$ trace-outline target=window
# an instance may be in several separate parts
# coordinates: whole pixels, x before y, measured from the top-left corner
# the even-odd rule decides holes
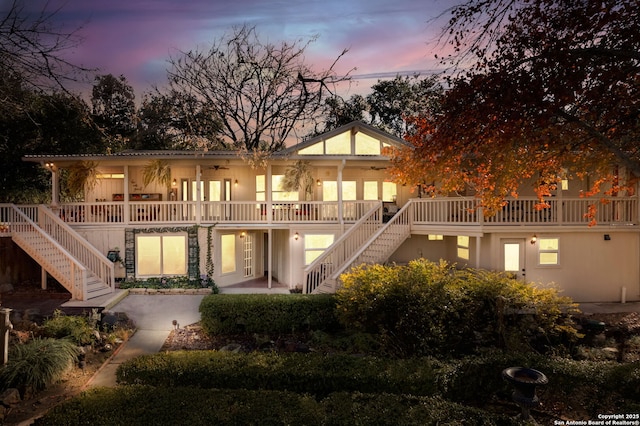
[[[334,241],[334,234],[306,234],[304,238],[304,257],[305,265],[309,265],[323,253]]]
[[[365,181],[363,185],[363,200],[377,200],[379,199],[378,190],[378,182],[376,181]]]
[[[467,236],[458,236],[457,239],[457,257],[465,260],[469,260],[469,237]]]
[[[282,182],[284,178],[284,175],[272,175],[272,201],[296,201],[299,199],[299,195],[298,191],[284,191],[282,188]]]
[[[559,238],[538,238],[538,261],[539,265],[559,265]]]
[[[254,235],[251,233],[246,233],[244,240],[244,245],[243,249],[244,253],[244,278],[253,277],[253,251]]]
[[[187,272],[187,261],[186,236],[182,235],[138,235],[136,239],[136,253],[137,275],[141,276],[185,275]]]
[[[429,234],[428,236],[428,240],[431,241],[442,241],[444,239],[443,236],[444,235],[435,235]]]
[[[381,153],[380,141],[365,134],[361,132],[358,132],[355,137],[355,155],[380,155]]]
[[[223,234],[221,237],[221,251],[222,255],[221,262],[221,273],[225,274],[228,273],[232,273],[236,271],[236,234]]]
[[[395,202],[397,197],[397,186],[395,183],[391,182],[383,182],[383,185],[382,190],[383,188],[382,200],[388,202]]]

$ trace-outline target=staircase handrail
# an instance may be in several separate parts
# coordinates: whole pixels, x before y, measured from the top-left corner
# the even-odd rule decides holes
[[[409,200],[402,208],[367,241],[367,244],[365,244],[348,259],[341,267],[337,268],[330,277],[331,280],[336,280],[346,271],[351,268],[354,264],[359,263],[359,260],[374,243],[394,225],[403,225],[407,231],[404,235],[410,235],[411,231],[411,224],[412,200]]]
[[[59,217],[48,207],[41,205],[38,209],[39,211],[38,220],[40,227],[44,229],[48,234],[76,259],[97,277],[98,277],[103,284],[115,290],[115,270],[113,262],[92,245]]]
[[[85,286],[87,271],[85,267],[76,259],[60,244],[17,207],[13,204],[10,211],[10,218],[12,234],[14,240],[27,242],[27,240],[23,237],[29,233],[36,233],[45,244],[53,248],[62,255],[68,263],[68,270],[64,270],[66,265],[53,264],[48,258],[37,253],[41,259],[38,259],[48,272],[62,284],[67,284],[66,288],[71,292],[73,299],[86,300],[86,286]]]
[[[349,256],[349,248],[352,251],[357,249],[369,239],[370,235],[378,229],[382,221],[382,202],[378,202],[316,259],[309,265],[305,268],[303,276],[303,293],[311,293],[321,285],[332,275],[334,270]],[[372,227],[366,233],[360,232],[368,226]]]

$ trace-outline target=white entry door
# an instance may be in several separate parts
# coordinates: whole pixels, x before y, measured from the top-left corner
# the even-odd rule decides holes
[[[502,241],[502,264],[504,272],[509,272],[515,275],[519,279],[525,279],[526,275],[525,252],[525,247],[526,239],[506,239]]]

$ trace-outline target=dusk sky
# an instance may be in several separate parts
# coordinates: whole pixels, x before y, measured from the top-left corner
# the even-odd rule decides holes
[[[99,69],[99,74],[124,75],[134,88],[138,99],[154,85],[163,86],[166,81],[167,59],[179,52],[197,48],[208,49],[214,40],[231,31],[233,27],[247,24],[255,26],[262,39],[278,44],[284,40],[308,39],[315,34],[320,38],[307,49],[306,61],[317,70],[326,68],[346,47],[350,51],[340,61],[337,70],[343,72],[355,67],[355,79],[350,91],[342,94],[365,93],[380,78],[417,71],[426,76],[439,65],[434,59],[436,38],[450,14],[435,19],[459,0],[267,0],[48,0],[48,10],[61,9],[54,18],[67,31],[82,26],[80,33],[84,39],[83,43],[67,56],[73,63]],[[39,11],[46,0],[28,0],[24,2],[28,11]],[[0,8],[5,9],[12,0],[0,0]]]

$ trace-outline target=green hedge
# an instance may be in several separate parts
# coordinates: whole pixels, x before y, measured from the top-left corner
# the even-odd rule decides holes
[[[358,357],[346,355],[294,354],[281,355],[276,353],[235,354],[226,352],[202,351],[185,351],[142,356],[125,362],[118,367],[117,378],[120,384],[140,384],[165,387],[184,386],[195,386],[203,388],[254,389],[286,390],[323,396],[338,391],[356,391],[368,393],[382,392],[399,394],[432,395],[438,392],[436,382],[437,370],[442,365],[434,360],[409,359],[403,360],[392,360],[369,357]]]
[[[221,334],[262,333],[286,333],[319,330],[335,330],[338,326],[337,320],[335,316],[335,298],[331,295],[304,295],[300,294],[278,295],[250,294],[224,295],[207,295],[200,304],[201,323],[204,331],[212,335]]]
[[[311,397],[290,392],[240,390],[236,391],[188,388],[157,388],[141,386],[129,386],[116,388],[100,388],[88,391],[56,407],[43,417],[35,420],[34,425],[55,425],[90,424],[94,426],[137,425],[242,425],[279,425],[296,424],[309,426],[320,425],[347,425],[360,426],[400,424],[405,425],[440,425],[447,424],[484,425],[517,425],[516,421],[504,415],[497,415],[445,401],[439,398],[430,398],[384,394],[338,393],[318,401]]]
[[[256,353],[237,354],[208,351],[191,351],[160,354],[141,357],[125,362],[117,369],[118,382],[125,384],[140,384],[164,387],[194,386],[200,388],[214,388],[268,390],[285,390],[324,397],[335,392],[349,392],[407,394],[422,396],[440,396],[459,403],[483,406],[491,402],[494,397],[510,402],[512,388],[502,378],[501,373],[506,367],[521,366],[538,369],[548,376],[549,384],[540,388],[539,396],[543,404],[561,403],[582,409],[593,416],[603,412],[635,412],[640,404],[640,363],[627,364],[581,361],[547,357],[536,354],[517,354],[494,351],[445,363],[431,358],[399,359],[395,360],[341,355]]]

